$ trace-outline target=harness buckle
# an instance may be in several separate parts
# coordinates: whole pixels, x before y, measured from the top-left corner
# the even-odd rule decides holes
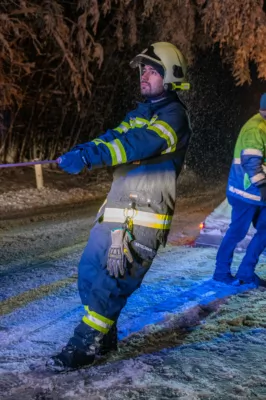
[[[134,219],[134,218],[136,215],[136,210],[133,208],[125,208],[124,211],[124,215],[126,219]]]
[[[137,211],[135,207],[135,201],[133,201],[129,203],[130,208],[125,208],[124,211],[125,220],[124,224],[127,230],[128,229],[131,233],[133,230],[133,221],[137,213]],[[134,196],[129,196],[132,197]]]

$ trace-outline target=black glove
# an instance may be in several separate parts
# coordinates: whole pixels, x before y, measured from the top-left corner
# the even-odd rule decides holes
[[[265,202],[266,202],[266,183],[260,186],[259,187],[261,196],[261,200]]]

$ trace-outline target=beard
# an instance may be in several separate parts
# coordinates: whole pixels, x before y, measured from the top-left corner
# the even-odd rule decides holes
[[[163,85],[162,87],[158,87],[152,88],[150,84],[147,82],[143,82],[146,84],[144,85],[141,84],[140,91],[141,89],[141,95],[146,96],[144,97],[152,98],[160,96],[164,91]]]

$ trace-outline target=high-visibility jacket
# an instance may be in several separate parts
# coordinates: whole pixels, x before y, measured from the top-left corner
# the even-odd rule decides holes
[[[79,146],[83,158],[91,169],[104,166],[115,166],[114,180],[105,205],[102,210],[103,214],[103,221],[123,223],[127,217],[132,218],[134,227],[143,227],[155,230],[160,243],[165,243],[170,227],[174,209],[177,192],[176,188],[178,176],[182,167],[191,134],[191,130],[186,108],[175,93],[170,93],[164,98],[155,102],[138,103],[137,108],[129,112],[117,128],[111,129],[91,142]]]
[[[227,190],[227,195],[233,196],[246,202],[258,205],[266,205],[266,203],[261,200],[259,186],[266,183],[266,163],[266,120],[258,113],[248,120],[241,130],[235,146],[234,156],[229,175]]]

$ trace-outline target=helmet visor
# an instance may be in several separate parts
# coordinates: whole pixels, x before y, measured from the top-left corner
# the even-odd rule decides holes
[[[135,68],[139,66],[141,64],[154,66],[153,67],[156,69],[156,67],[161,66],[163,69],[163,64],[159,60],[155,60],[155,59],[145,54],[139,54],[130,62],[130,66],[133,68]]]

